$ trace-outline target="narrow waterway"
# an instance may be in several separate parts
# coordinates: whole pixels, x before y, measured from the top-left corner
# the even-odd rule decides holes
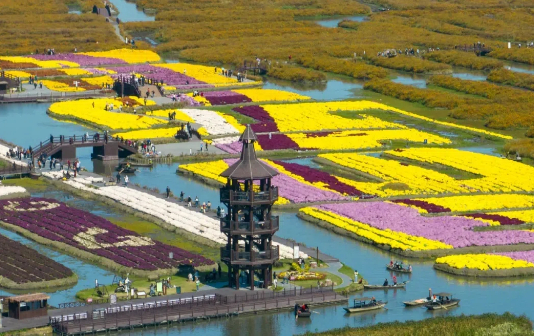
[[[339,23],[343,20],[348,20],[358,22],[362,22],[366,20],[368,20],[368,16],[362,15],[357,16],[339,17],[320,20],[314,21],[321,26],[328,28],[337,28]]]
[[[151,15],[147,15],[143,10],[139,10],[134,2],[130,2],[125,0],[111,0],[111,2],[117,9],[119,13],[118,17],[122,22],[145,21],[155,21],[155,16]]]

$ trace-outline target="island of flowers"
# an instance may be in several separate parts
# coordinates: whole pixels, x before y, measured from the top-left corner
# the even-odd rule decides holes
[[[481,251],[509,251],[513,245],[518,245],[516,250],[524,250],[534,246],[534,232],[518,230],[478,231],[474,229],[483,226],[489,226],[489,224],[469,218],[456,216],[444,216],[424,217],[415,209],[388,202],[356,202],[358,203],[331,204],[301,209],[299,216],[327,227],[333,228],[338,232],[375,245],[401,254],[415,256],[429,256],[455,254],[460,253],[462,248],[477,247]],[[417,253],[425,251],[428,253]]]
[[[102,218],[82,210],[71,208],[63,203],[51,199],[37,198],[28,198],[19,200],[8,200],[0,201],[0,216],[2,225],[9,229],[25,234],[34,239],[41,239],[53,246],[77,254],[82,250],[84,255],[95,260],[110,260],[105,265],[118,269],[125,268],[141,275],[151,271],[171,272],[181,265],[189,265],[198,266],[213,265],[212,261],[203,257],[163,243],[139,235],[131,231],[121,228]],[[169,251],[174,254],[173,259],[169,259]]]
[[[0,286],[5,288],[24,289],[31,289],[55,287],[73,284],[77,282],[77,276],[68,268],[57,262],[18,242],[12,240],[0,234],[0,243],[2,247],[2,261],[0,264]]]
[[[465,254],[448,256],[437,258],[435,262],[434,268],[446,272],[460,275],[464,275],[484,277],[519,276],[534,275],[534,250],[520,252],[504,252],[493,254]]]

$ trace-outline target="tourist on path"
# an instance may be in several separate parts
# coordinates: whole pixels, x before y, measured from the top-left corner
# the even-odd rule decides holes
[[[129,179],[127,175],[125,175],[124,180],[124,184],[126,188],[128,185]]]
[[[170,197],[170,193],[171,191],[169,187],[170,186],[167,186],[166,191],[166,198],[169,198]]]
[[[195,283],[196,283],[196,290],[199,291],[200,281],[198,278],[198,276]]]
[[[195,198],[195,207],[198,207],[199,205],[199,200],[197,195]]]

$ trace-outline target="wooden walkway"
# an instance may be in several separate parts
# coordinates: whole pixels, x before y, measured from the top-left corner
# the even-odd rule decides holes
[[[73,335],[98,332],[106,332],[148,326],[168,325],[201,319],[223,318],[245,314],[281,310],[293,309],[295,304],[304,302],[310,305],[334,304],[347,302],[347,297],[333,291],[332,287],[326,288],[303,288],[274,292],[267,290],[263,290],[252,292],[227,289],[214,290],[212,294],[201,296],[192,295],[175,298],[170,297],[165,299],[152,298],[118,303],[104,307],[94,306],[88,306],[56,310],[54,315],[50,316],[50,322],[55,332],[61,335]],[[61,314],[66,311],[70,314]]]

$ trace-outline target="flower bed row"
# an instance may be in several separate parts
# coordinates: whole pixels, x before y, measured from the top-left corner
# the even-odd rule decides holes
[[[227,240],[226,236],[220,232],[220,222],[216,219],[173,202],[168,201],[150,194],[133,189],[114,186],[97,188],[93,187],[88,187],[89,182],[85,180],[70,179],[64,182],[68,185],[83,192],[97,195],[114,200],[128,207],[155,217],[161,220],[167,224],[208,240],[220,244],[225,244]],[[292,247],[276,243],[272,244],[280,247],[280,253],[282,258],[292,258],[293,252]],[[303,252],[300,256],[307,257]]]
[[[139,236],[134,232],[118,227],[105,219],[84,211],[72,208],[54,200],[41,198],[29,198],[16,201],[0,201],[0,217],[2,221],[28,231],[50,241],[65,244],[75,248],[113,261],[122,266],[138,270],[152,270],[176,268],[180,265],[188,265],[199,266],[212,264],[213,262],[203,257],[172,246],[164,244],[147,237]],[[173,259],[169,259],[169,251],[174,254]]]
[[[530,208],[534,207],[534,196],[526,194],[489,194],[487,195],[467,195],[463,196],[437,197],[418,199],[405,199],[395,200],[396,203],[410,205],[419,208],[420,212],[427,213],[460,212],[479,211],[489,211],[503,209],[526,208]]]
[[[110,112],[105,110],[106,105],[114,104],[114,109],[123,104],[119,99],[102,98],[100,99],[86,99],[71,101],[56,102],[50,106],[49,111],[54,114],[60,116],[77,119],[81,121],[106,127],[113,130],[120,129],[140,129],[149,128],[155,125],[165,125],[167,121],[142,115],[138,115],[123,113]],[[147,101],[148,106],[155,103],[152,101]]]
[[[91,67],[115,64],[130,64],[150,62],[156,62],[161,59],[157,54],[150,50],[128,49],[118,49],[102,52],[98,52],[76,53],[78,54],[69,53],[50,55],[38,55],[7,57],[0,57],[0,60],[10,62],[15,65],[12,67],[17,69],[26,68],[51,68],[74,67]],[[5,62],[2,68],[10,69]],[[22,64],[24,67],[16,67],[16,64]]]
[[[524,177],[534,175],[534,167],[522,163],[504,159],[494,156],[448,148],[411,148],[401,150],[385,152],[389,155],[401,158],[422,162],[428,164],[437,164],[452,167],[456,169],[481,176],[479,178],[464,180],[465,184],[475,191],[486,192],[495,192],[534,191],[534,180]]]
[[[0,244],[2,247],[2,261],[0,264],[0,278],[6,278],[17,284],[22,284],[34,282],[41,282],[67,278],[73,276],[73,272],[68,268],[57,262],[18,242],[12,240],[4,236],[0,235]]]
[[[381,180],[384,182],[355,182],[355,186],[369,194],[375,194],[383,197],[404,195],[419,194],[462,193],[467,193],[471,191],[468,186],[470,180],[457,180],[445,174],[429,169],[400,162],[395,160],[391,160],[353,153],[338,153],[334,154],[322,154],[317,157],[341,166],[354,170],[355,175],[362,172]],[[405,190],[400,188],[394,189],[387,188],[392,184],[403,184],[406,186]]]
[[[394,232],[421,238],[441,244],[441,249],[445,245],[451,248],[461,248],[473,246],[499,246],[534,243],[534,232],[515,230],[485,231],[473,231],[476,226],[487,226],[488,224],[480,221],[464,217],[450,216],[422,217],[416,209],[401,206],[397,204],[385,202],[355,202],[357,203],[333,204],[324,205],[314,208],[306,208],[305,213],[315,217],[323,216],[322,220],[333,223],[331,212],[346,223],[354,224],[354,222],[367,225],[383,232]],[[430,250],[437,247],[429,245],[424,248]],[[398,247],[403,250],[410,249],[415,249],[408,246],[404,248]],[[362,235],[358,230],[354,230],[355,234]],[[393,244],[388,244],[394,248]]]

